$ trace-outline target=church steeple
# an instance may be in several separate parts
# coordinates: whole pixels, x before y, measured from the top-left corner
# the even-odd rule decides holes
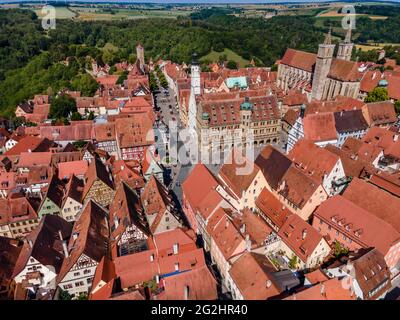
[[[352,43],[351,39],[352,33],[352,29],[350,25],[349,28],[347,30],[345,38],[339,45],[337,56],[338,59],[350,61],[354,44]]]
[[[327,45],[331,45],[332,43],[331,31],[331,27],[330,27],[328,32],[325,37],[324,44]]]
[[[324,43],[319,45],[319,47],[315,67],[313,77],[311,98],[312,99],[322,100],[325,83],[330,69],[334,53],[335,47],[332,43],[331,34],[331,28],[328,33],[325,37]]]

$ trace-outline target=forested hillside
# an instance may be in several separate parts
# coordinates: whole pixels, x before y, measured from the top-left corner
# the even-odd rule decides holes
[[[48,32],[41,29],[41,22],[33,12],[28,10],[11,9],[0,11],[0,114],[9,115],[13,113],[16,104],[23,100],[32,97],[35,93],[55,92],[64,87],[71,89],[87,85],[80,82],[88,64],[88,55],[101,64],[106,63],[112,64],[123,59],[133,61],[135,57],[135,46],[140,41],[144,47],[147,59],[151,57],[155,60],[159,58],[170,59],[178,63],[189,62],[192,53],[197,52],[200,57],[212,52],[222,52],[227,48],[247,60],[254,59],[258,65],[271,66],[290,47],[315,52],[327,29],[326,25],[315,27],[315,18],[311,16],[276,16],[271,19],[251,18],[238,18],[223,10],[206,10],[195,13],[188,17],[179,17],[175,19],[163,19],[157,18],[111,21],[87,21],[57,20],[56,29]],[[356,37],[363,40],[370,38],[385,42],[400,42],[400,15],[394,15],[385,20],[374,21],[367,18],[358,19]],[[62,63],[68,58],[69,64]],[[111,46],[114,50],[104,50]]]

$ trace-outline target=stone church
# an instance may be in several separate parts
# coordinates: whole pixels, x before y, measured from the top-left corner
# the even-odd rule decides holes
[[[360,86],[360,82],[362,75],[358,69],[358,64],[351,60],[352,50],[354,45],[351,41],[351,28],[349,28],[345,38],[339,45],[336,57],[334,59],[335,44],[332,44],[331,31],[326,35],[324,43],[319,45],[318,53],[316,54],[296,50],[288,48],[278,67],[277,85],[286,92],[295,89],[305,92],[310,100],[330,100],[339,95],[348,97],[357,98],[359,94]]]

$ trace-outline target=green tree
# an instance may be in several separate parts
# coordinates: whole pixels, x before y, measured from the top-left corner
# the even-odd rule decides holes
[[[77,300],[88,300],[88,295],[84,293],[81,293],[77,298]]]
[[[110,75],[114,74],[117,70],[118,69],[114,66],[111,66],[109,72]]]
[[[227,63],[226,67],[229,69],[237,69],[237,63],[235,61],[231,60],[230,59]]]
[[[126,70],[122,72],[118,79],[116,83],[120,85],[123,84],[126,79],[127,79],[128,75],[128,70],[127,72]]]
[[[71,296],[68,292],[61,289],[60,290],[59,299],[62,300],[71,300],[72,297]]]
[[[74,90],[79,91],[81,92],[83,96],[93,96],[99,87],[99,85],[95,79],[91,76],[89,74],[85,73],[78,76],[73,79],[71,83],[71,89]]]
[[[93,111],[90,111],[89,116],[88,114],[87,120],[94,120],[95,116]]]
[[[369,93],[368,94],[364,101],[368,103],[372,102],[376,102],[389,100],[389,97],[387,89],[383,87],[378,87]]]
[[[335,241],[334,244],[334,254],[336,257],[340,257],[344,255],[347,255],[349,251],[349,249],[341,245],[341,243],[337,241]]]
[[[78,112],[73,112],[71,116],[71,121],[78,121],[82,120],[82,117],[80,113]]]
[[[288,265],[290,269],[295,269],[297,266],[297,256],[293,255],[291,259],[289,261]]]
[[[72,113],[77,111],[76,105],[76,101],[70,96],[66,94],[63,94],[58,96],[51,101],[49,117],[52,118],[59,119],[64,118],[68,118]]]
[[[399,100],[395,102],[395,110],[397,115],[400,115],[400,100]]]

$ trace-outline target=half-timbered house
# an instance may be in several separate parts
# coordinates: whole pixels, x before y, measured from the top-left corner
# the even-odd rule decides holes
[[[57,279],[57,284],[60,289],[68,292],[73,297],[77,297],[80,295],[86,295],[91,291],[92,282],[97,266],[103,257],[109,254],[109,229],[106,211],[94,202],[89,201],[74,225],[71,238],[66,249],[66,257],[63,262],[60,272]]]

